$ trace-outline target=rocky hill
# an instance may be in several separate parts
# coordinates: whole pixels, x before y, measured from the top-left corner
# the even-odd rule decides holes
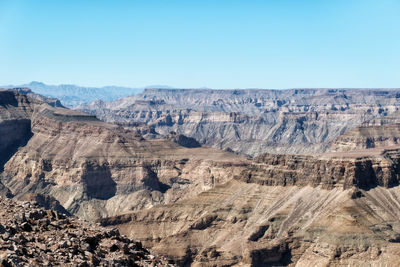
[[[107,229],[95,224],[76,219],[54,211],[42,209],[36,202],[18,202],[0,197],[0,266],[7,266],[132,266],[175,266],[164,258],[152,254],[138,242],[121,235],[117,229]]]
[[[144,122],[155,129],[159,134],[166,135],[172,131],[179,134],[194,138],[201,144],[217,148],[230,150],[254,156],[266,153],[314,153],[328,150],[330,142],[348,130],[364,122],[388,115],[400,108],[400,89],[385,90],[381,89],[303,89],[281,90],[223,90],[169,89],[146,89],[144,93],[110,102],[97,101],[89,105],[76,107],[77,109],[94,115],[107,122]]]
[[[12,91],[0,89],[0,149],[1,153],[0,158],[0,173],[3,169],[3,166],[8,159],[15,153],[19,146],[25,145],[28,140],[32,135],[31,131],[30,118],[33,113],[35,104],[46,104],[53,107],[62,107],[61,103],[56,99],[51,99],[34,93],[30,90],[25,88],[17,88]]]

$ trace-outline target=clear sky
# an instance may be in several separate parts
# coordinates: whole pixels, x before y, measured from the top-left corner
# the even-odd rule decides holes
[[[0,84],[22,84],[34,80],[51,84],[70,83],[89,86],[118,85],[136,87],[151,85],[167,85],[183,88],[209,87],[214,88],[281,88],[314,87],[400,87],[400,0],[241,0],[144,0],[140,1],[98,0],[0,0]]]

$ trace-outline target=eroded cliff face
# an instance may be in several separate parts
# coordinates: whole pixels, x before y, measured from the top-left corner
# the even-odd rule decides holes
[[[251,164],[238,176],[235,179],[248,182],[271,186],[320,186],[325,189],[332,189],[337,187],[345,189],[353,187],[367,189],[378,186],[391,187],[398,185],[400,180],[400,147],[390,149],[384,149],[372,151],[368,150],[361,150],[344,153],[330,153],[315,155],[283,155],[265,154],[260,156],[255,159],[255,163]]]
[[[254,156],[266,153],[313,153],[327,151],[330,142],[348,130],[366,121],[387,115],[399,109],[400,90],[316,89],[270,90],[233,90],[147,89],[141,94],[111,102],[96,101],[90,105],[78,107],[78,109],[95,115],[104,121],[113,122],[144,122],[152,126],[159,134],[166,135],[171,131],[194,138],[202,144],[222,149],[226,149]]]
[[[34,100],[30,100],[23,94],[6,90],[0,90],[0,172],[3,171],[4,165],[17,150],[27,142],[32,135],[30,121],[30,117],[33,112],[33,106],[36,101]]]
[[[51,196],[49,200],[62,207],[68,212],[83,218],[92,220],[106,216],[111,216],[134,210],[138,210],[151,207],[156,204],[172,203],[180,199],[195,195],[204,190],[211,188],[216,184],[225,182],[242,171],[248,160],[233,154],[206,148],[185,148],[173,142],[160,139],[147,141],[132,128],[104,123],[92,116],[66,109],[52,107],[42,102],[35,102],[28,113],[24,114],[24,121],[31,134],[25,144],[13,153],[5,163],[2,182],[17,198],[23,199],[41,196]],[[19,121],[15,124],[21,127],[25,125]],[[3,127],[3,131],[9,131],[11,127]],[[5,138],[1,144],[8,144]],[[21,140],[16,134],[13,138]],[[25,100],[31,100],[26,95]]]
[[[328,190],[321,187],[275,186],[265,186],[232,180],[227,183],[200,194],[194,198],[182,201],[172,205],[165,205],[133,213],[103,220],[103,225],[117,225],[122,232],[137,237],[157,252],[171,257],[182,266],[227,266],[231,265],[250,266],[365,266],[366,261],[370,266],[395,265],[399,262],[400,225],[398,221],[400,214],[399,187],[389,188],[377,187],[367,191],[353,188],[345,190],[338,188]]]
[[[281,155],[267,154],[259,156],[232,180],[200,194],[196,197],[180,201],[171,205],[163,205],[127,214],[100,220],[105,225],[117,225],[124,233],[137,236],[158,253],[167,255],[183,266],[226,266],[230,265],[247,266],[339,266],[343,265],[356,266],[364,266],[366,262],[372,266],[391,265],[399,262],[400,243],[400,197],[399,193],[400,165],[400,148],[395,149],[363,150],[348,152],[333,152],[313,156],[299,155]]]
[[[330,146],[330,151],[350,151],[356,149],[364,149],[399,146],[400,142],[400,112],[397,111],[387,116],[370,120],[348,131],[334,140]]]

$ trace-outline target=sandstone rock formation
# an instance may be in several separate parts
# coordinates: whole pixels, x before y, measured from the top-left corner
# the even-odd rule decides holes
[[[37,203],[23,202],[15,202],[11,200],[0,198],[0,266],[7,266],[123,266],[175,266],[164,258],[152,254],[138,242],[121,235],[117,229],[106,229],[95,224],[69,217],[57,212],[41,209]]]
[[[33,112],[33,106],[23,94],[6,90],[0,90],[0,152],[1,150],[0,159],[0,171],[2,171],[4,165],[17,150],[18,148],[26,143],[32,135],[31,130],[30,117]],[[35,100],[31,99],[34,103]]]
[[[166,135],[172,131],[196,139],[199,143],[217,148],[230,150],[254,156],[266,153],[313,153],[326,151],[329,147],[329,143],[348,130],[368,120],[385,116],[399,109],[400,103],[400,89],[385,90],[381,89],[303,89],[281,90],[201,90],[179,89],[147,89],[141,94],[124,98],[111,102],[98,101],[89,105],[77,107],[79,110],[90,113],[107,122],[144,122],[155,128],[155,132]]]

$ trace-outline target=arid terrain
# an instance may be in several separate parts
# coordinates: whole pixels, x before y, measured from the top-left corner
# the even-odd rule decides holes
[[[18,201],[33,201],[44,208],[53,210],[70,218],[78,218],[100,223],[103,227],[118,228],[121,233],[134,240],[140,240],[145,248],[174,261],[179,266],[393,266],[400,264],[400,89],[309,89],[277,90],[198,90],[146,89],[144,93],[110,102],[98,101],[72,110],[63,107],[59,101],[40,96],[27,89],[0,90],[0,196]],[[95,265],[88,257],[79,260]],[[150,255],[142,261],[147,265]],[[166,260],[162,257],[151,256],[155,259]],[[36,249],[35,255],[44,255]]]
[[[64,214],[41,208],[37,202],[16,202],[12,200],[0,198],[0,254],[1,266],[173,266],[165,258],[151,254],[140,242],[132,240],[120,234],[118,229],[106,229],[92,223],[69,217]]]

